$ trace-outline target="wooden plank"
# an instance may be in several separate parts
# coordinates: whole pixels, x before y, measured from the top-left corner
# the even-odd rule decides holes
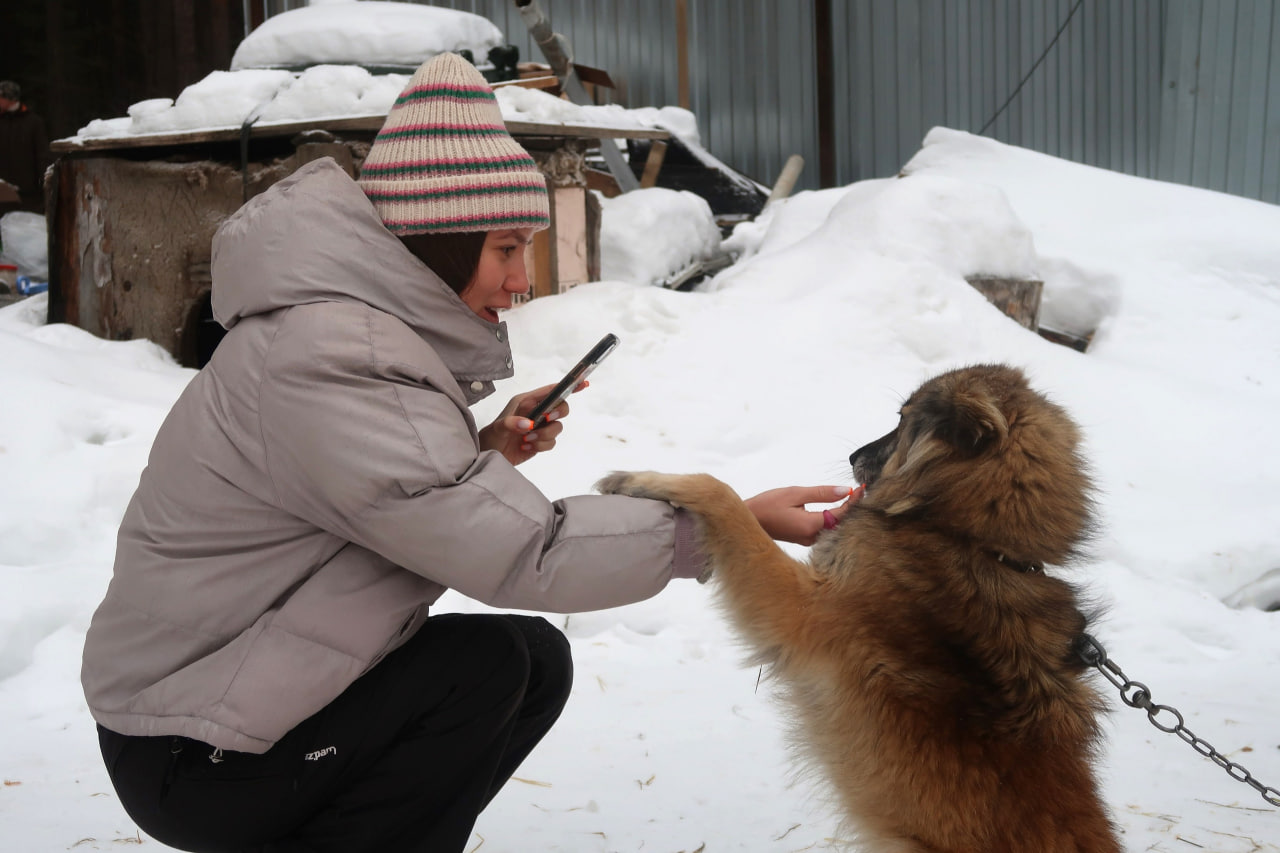
[[[1036,280],[1011,279],[993,276],[973,276],[967,278],[968,283],[980,292],[995,306],[1005,314],[1026,328],[1035,331],[1039,329],[1039,315],[1043,286],[1043,282]]]
[[[602,217],[602,205],[596,193],[584,192],[586,253],[586,269],[588,281],[599,281],[601,277],[601,257],[600,236]]]
[[[614,177],[607,172],[585,167],[584,171],[587,188],[599,192],[607,198],[613,198],[623,194]]]
[[[509,132],[514,136],[540,136],[569,137],[595,139],[615,138],[667,140],[671,135],[665,130],[603,126],[559,124],[534,122],[507,121],[506,125]]]
[[[50,150],[57,154],[105,151],[214,142],[235,141],[240,138],[240,128],[203,129],[168,133],[92,138],[78,141],[73,138],[59,139],[51,143]],[[307,130],[316,129],[378,132],[385,120],[385,116],[365,116],[345,118],[319,119],[310,121],[255,125],[250,130],[250,138],[292,135]]]
[[[640,188],[648,188],[654,186],[663,163],[667,149],[667,144],[660,140],[652,143],[639,184]]]
[[[575,62],[573,65],[575,71],[581,82],[585,84],[614,89],[616,86],[610,75],[605,70],[579,64]]]
[[[56,155],[214,142],[237,141],[240,136],[240,128],[219,128],[168,133],[95,138],[78,141],[71,138],[56,140],[49,147]],[[601,139],[609,138],[666,139],[671,135],[666,130],[520,121],[508,121],[505,126],[513,136]],[[292,135],[306,130],[319,129],[331,131],[364,131],[376,133],[385,121],[385,116],[365,116],[255,125],[250,129],[250,138],[259,138]]]
[[[551,76],[525,77],[504,81],[495,82],[490,85],[495,90],[511,86],[515,86],[523,88],[546,89],[559,88],[560,80],[552,74]]]
[[[560,294],[589,280],[588,267],[589,255],[585,195],[587,191],[580,187],[556,187],[552,189],[551,201],[555,211],[554,247],[556,279],[551,283],[551,293]]]
[[[515,301],[522,302],[531,299],[556,294],[554,282],[556,275],[554,253],[555,244],[551,238],[555,230],[554,221],[554,208],[551,209],[553,227],[535,232],[530,249],[526,254],[526,268],[530,281],[530,290],[526,298]]]

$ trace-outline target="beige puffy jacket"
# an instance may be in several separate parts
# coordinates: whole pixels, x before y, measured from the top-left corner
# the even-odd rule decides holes
[[[445,587],[498,607],[565,612],[604,608],[652,597],[674,576],[694,576],[699,568],[691,521],[664,503],[592,494],[551,502],[497,453],[481,452],[469,405],[493,391],[493,381],[513,374],[506,329],[483,321],[387,231],[359,188],[331,159],[310,164],[245,205],[218,230],[213,247],[213,312],[229,331],[208,365],[194,377],[162,425],[120,529],[112,581],[87,633],[81,681],[96,721],[125,735],[185,735],[228,750],[262,752],[415,632]]]

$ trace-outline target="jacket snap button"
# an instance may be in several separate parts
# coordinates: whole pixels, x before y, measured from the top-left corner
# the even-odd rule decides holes
[[[499,342],[503,341],[504,337],[503,330],[499,329],[495,331],[496,338]]]
[[[511,369],[513,365],[513,363],[511,359],[509,359],[505,361],[505,366],[507,369]]]
[[[478,380],[472,382],[470,386],[472,391],[477,393],[483,390],[484,386],[484,383]]]

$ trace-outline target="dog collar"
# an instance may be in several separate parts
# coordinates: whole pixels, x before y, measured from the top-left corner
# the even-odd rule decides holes
[[[1042,572],[1044,567],[1042,563],[1036,562],[1032,562],[1024,563],[1013,560],[1002,553],[998,552],[993,552],[996,560],[1021,573],[1033,573]]]

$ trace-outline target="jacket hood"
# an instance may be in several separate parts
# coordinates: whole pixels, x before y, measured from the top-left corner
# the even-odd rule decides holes
[[[217,229],[212,243],[212,309],[216,320],[229,330],[244,318],[292,306],[322,302],[363,303],[401,319],[432,347],[458,381],[484,382],[485,387],[463,388],[471,402],[492,392],[492,382],[514,374],[505,323],[494,325],[478,317],[449,287],[386,229],[376,211],[360,188],[332,158],[323,158],[307,164],[246,203]]]

